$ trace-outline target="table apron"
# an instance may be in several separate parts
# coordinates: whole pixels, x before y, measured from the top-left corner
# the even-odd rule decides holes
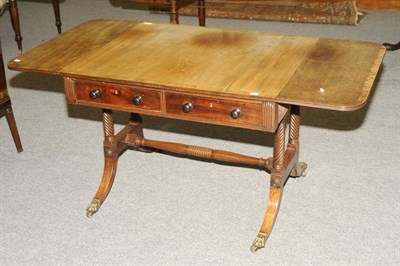
[[[288,111],[289,107],[278,103],[261,99],[248,100],[230,95],[215,95],[207,92],[203,93],[188,91],[179,91],[171,89],[153,88],[142,86],[121,84],[65,77],[64,84],[66,97],[69,104],[73,104],[147,115],[204,123],[226,126],[244,128],[274,133],[278,125]],[[184,111],[183,106],[188,104],[188,110]],[[239,117],[234,117],[233,112]]]

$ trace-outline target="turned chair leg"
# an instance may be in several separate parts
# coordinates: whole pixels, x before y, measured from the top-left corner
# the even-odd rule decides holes
[[[179,18],[178,11],[177,0],[171,0],[169,4],[170,14],[170,23],[173,24],[179,24]],[[205,6],[205,0],[198,0],[198,13],[199,25],[201,26],[205,26],[205,19],[206,15]]]
[[[58,29],[58,34],[60,34],[62,33],[61,26],[62,25],[60,15],[59,0],[54,0],[52,1],[53,3],[53,7],[55,16],[57,31]]]
[[[23,49],[22,44],[22,39],[20,27],[19,13],[17,4],[17,0],[9,0],[9,8],[11,19],[12,26],[14,30],[15,34],[15,40],[17,43],[19,51],[22,53]],[[57,28],[58,34],[62,34],[61,25],[62,25],[60,15],[59,0],[53,0],[53,6],[56,23],[55,23]]]
[[[17,43],[19,51],[22,52],[23,48],[22,47],[22,38],[20,29],[19,14],[16,0],[9,0],[9,8],[11,19],[12,26],[14,30],[15,34],[15,40]]]
[[[198,14],[199,22],[199,26],[205,26],[205,19],[206,15],[205,6],[205,0],[198,0]]]
[[[178,12],[177,7],[177,0],[171,0],[169,6],[170,4],[170,23],[173,24],[179,24]]]

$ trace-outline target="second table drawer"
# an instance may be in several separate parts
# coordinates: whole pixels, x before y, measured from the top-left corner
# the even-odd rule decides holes
[[[226,122],[230,123],[252,125],[261,125],[262,121],[262,106],[261,102],[253,101],[233,101],[225,99],[221,99],[214,97],[209,97],[190,95],[185,95],[174,93],[166,93],[166,113],[169,115],[174,115],[185,116],[189,119],[198,118],[202,120],[217,121],[226,123]]]

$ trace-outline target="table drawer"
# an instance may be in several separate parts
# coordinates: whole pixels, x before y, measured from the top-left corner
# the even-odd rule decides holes
[[[228,123],[237,124],[260,126],[262,125],[262,103],[255,101],[236,101],[213,97],[209,97],[171,93],[166,93],[166,111],[167,115],[177,115],[181,117],[185,117],[190,120],[205,120],[216,123],[221,122],[224,124]]]
[[[76,99],[79,104],[86,103],[89,105],[97,106],[102,108],[115,107],[114,109],[127,109],[134,111],[138,109],[157,111],[161,112],[161,92],[153,89],[143,89],[138,87],[115,84],[107,84],[99,82],[76,80],[74,83],[74,90]]]

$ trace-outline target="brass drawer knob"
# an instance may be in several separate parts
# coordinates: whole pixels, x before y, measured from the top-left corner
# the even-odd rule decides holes
[[[142,104],[143,100],[144,99],[140,96],[135,96],[133,99],[132,103],[136,106],[138,106]]]
[[[188,102],[182,105],[182,111],[185,113],[189,113],[191,110],[192,112],[193,106],[191,103]]]
[[[240,117],[241,112],[239,108],[236,108],[232,110],[230,114],[230,115],[232,119],[236,119]]]
[[[94,89],[89,92],[89,97],[94,100],[95,99],[99,98],[100,96],[100,92],[98,90]]]

